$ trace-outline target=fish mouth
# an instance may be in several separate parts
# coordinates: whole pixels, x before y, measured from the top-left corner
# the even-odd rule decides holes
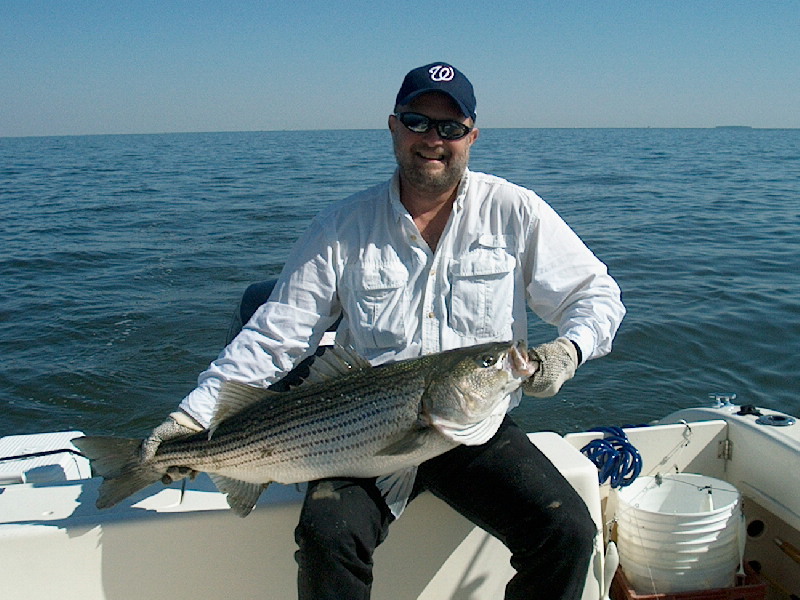
[[[507,354],[506,359],[507,367],[515,377],[527,378],[533,375],[538,369],[539,365],[538,361],[531,361],[528,356],[527,345],[524,340],[518,340],[511,348]]]

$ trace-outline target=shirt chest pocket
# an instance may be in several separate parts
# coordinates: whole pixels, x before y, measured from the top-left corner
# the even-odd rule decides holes
[[[464,335],[480,337],[493,337],[509,334],[513,316],[514,272],[516,259],[503,248],[477,248],[464,255],[450,266],[451,287],[449,303],[449,324],[451,328]]]
[[[350,320],[359,330],[357,335],[360,339],[376,348],[391,348],[406,344],[407,285],[409,276],[407,268],[398,262],[370,263],[354,265],[350,271],[351,288],[346,300]]]

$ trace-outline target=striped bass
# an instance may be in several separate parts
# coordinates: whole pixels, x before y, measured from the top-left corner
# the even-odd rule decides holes
[[[87,436],[72,441],[91,460],[94,473],[104,478],[96,504],[98,508],[111,507],[130,495],[159,480],[167,484],[198,472],[207,472],[235,512],[243,517],[250,513],[260,495],[270,482],[295,483],[330,477],[376,477],[417,465],[458,445],[439,431],[479,424],[513,391],[535,372],[538,362],[529,360],[524,341],[481,344],[374,367],[351,350],[336,346],[315,359],[308,380],[288,392],[278,392],[227,381],[221,388],[218,408],[207,431],[162,443],[151,460],[142,460],[139,439]]]

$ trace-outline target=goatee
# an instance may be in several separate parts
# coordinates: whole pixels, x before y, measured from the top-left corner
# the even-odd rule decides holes
[[[440,194],[450,191],[459,185],[467,166],[468,157],[455,157],[451,155],[449,159],[445,164],[445,169],[434,173],[415,162],[414,156],[406,154],[402,155],[395,149],[395,154],[398,166],[402,176],[409,184],[421,191],[433,194]]]

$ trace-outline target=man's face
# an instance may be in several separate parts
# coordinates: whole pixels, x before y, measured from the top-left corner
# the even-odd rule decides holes
[[[389,127],[392,133],[394,149],[401,176],[401,182],[422,193],[441,194],[452,191],[458,184],[468,164],[470,147],[478,137],[478,130],[474,129],[461,139],[455,140],[442,140],[434,127],[422,134],[409,131],[393,114],[389,119]],[[414,99],[410,105],[398,108],[398,112],[415,112],[437,120],[453,120],[472,126],[472,120],[463,116],[454,101],[446,95],[438,93],[426,93]]]

